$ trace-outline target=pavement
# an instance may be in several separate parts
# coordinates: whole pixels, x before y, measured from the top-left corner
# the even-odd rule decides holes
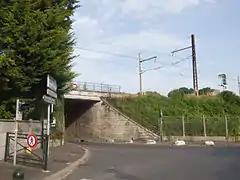
[[[66,177],[66,180],[149,180],[147,179],[156,180],[162,179],[167,180],[224,180],[228,179],[235,180],[240,180],[240,148],[231,146],[225,147],[221,146],[211,147],[192,146],[174,147],[151,145],[142,145],[124,144],[120,145],[112,144],[96,144],[88,143],[84,145],[91,151],[91,157],[85,164],[77,166],[76,170]]]
[[[72,165],[76,166],[76,163],[85,163],[80,159],[84,156],[86,156],[86,149],[85,149],[79,145],[70,143],[67,143],[66,145],[58,147],[52,148],[50,150],[50,155],[48,164],[48,168],[49,172],[42,172],[44,171],[40,168],[42,167],[35,168],[37,167],[31,167],[27,166],[17,165],[17,167],[13,167],[12,163],[6,163],[2,161],[0,161],[0,180],[12,180],[12,174],[15,168],[19,168],[23,171],[25,175],[25,179],[23,180],[56,180],[56,178],[60,179],[59,177],[63,176],[63,174],[66,175],[70,170],[68,168],[73,169]],[[37,149],[35,153],[39,153]],[[86,158],[84,161],[87,160]]]

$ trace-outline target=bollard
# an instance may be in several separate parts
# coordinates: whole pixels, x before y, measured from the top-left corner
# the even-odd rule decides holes
[[[13,175],[12,173],[13,180],[24,180],[24,173],[21,169],[18,169],[14,170]]]

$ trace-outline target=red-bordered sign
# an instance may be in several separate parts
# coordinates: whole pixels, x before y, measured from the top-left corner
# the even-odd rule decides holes
[[[27,138],[27,142],[28,146],[32,149],[36,147],[37,143],[37,139],[36,135],[32,134],[29,134]]]
[[[75,82],[73,85],[72,83],[72,89],[74,89],[78,88],[78,86]]]

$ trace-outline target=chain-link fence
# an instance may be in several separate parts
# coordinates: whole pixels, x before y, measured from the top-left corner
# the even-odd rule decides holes
[[[240,132],[240,117],[233,117],[229,116],[219,117],[209,117],[202,115],[204,116],[199,117],[189,116],[178,116],[174,117],[170,116],[163,116],[162,119],[162,132],[164,136],[215,136],[234,137],[238,137]]]

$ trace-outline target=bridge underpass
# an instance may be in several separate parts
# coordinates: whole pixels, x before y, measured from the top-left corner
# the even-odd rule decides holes
[[[85,132],[86,133],[82,132],[88,129],[86,128],[87,129],[80,128],[83,127],[90,126],[90,123],[93,116],[92,115],[91,109],[92,109],[95,103],[100,102],[98,101],[87,100],[75,99],[66,99],[65,102],[65,139],[67,140],[71,140],[72,138],[81,137],[81,134],[85,134],[87,135],[89,133]]]
[[[108,97],[113,94],[115,95],[120,94],[120,87],[106,84],[100,84],[94,83],[82,82],[80,83],[75,83],[71,86],[73,88],[71,92],[65,95],[65,140],[72,140],[76,138],[85,139],[92,139],[100,136],[96,134],[96,126],[100,126],[98,120],[102,118],[99,115],[99,108],[96,108],[100,105],[99,102],[101,102],[101,97]]]
[[[101,84],[96,84],[92,83],[91,86],[85,82],[85,85],[77,86],[75,83],[73,90],[69,93],[64,95],[65,101],[65,141],[71,141],[77,138],[78,139],[86,141],[105,140],[109,140],[111,139],[123,141],[129,141],[132,137],[135,139],[146,139],[151,138],[156,136],[138,124],[122,114],[113,107],[106,102],[101,101],[101,97],[121,97],[124,95],[119,91],[121,87]]]

